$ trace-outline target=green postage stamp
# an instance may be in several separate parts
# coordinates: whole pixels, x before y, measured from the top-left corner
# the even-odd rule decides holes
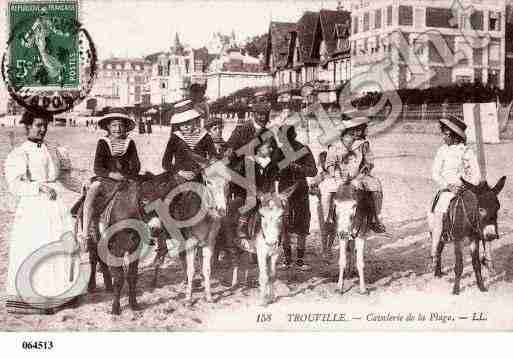
[[[78,4],[74,1],[35,1],[31,2],[11,1],[8,5],[9,57],[9,66],[14,71],[10,75],[10,79],[17,87],[69,89],[78,88],[80,83],[80,70],[79,37],[77,29],[78,19]]]

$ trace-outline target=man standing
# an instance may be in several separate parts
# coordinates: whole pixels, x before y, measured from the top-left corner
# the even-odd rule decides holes
[[[283,234],[284,264],[284,268],[288,268],[292,264],[291,237],[297,238],[297,256],[296,265],[298,269],[305,271],[311,269],[304,261],[306,236],[309,234],[311,216],[309,198],[309,187],[306,178],[317,176],[317,169],[314,157],[309,148],[295,139],[297,135],[295,127],[284,125],[280,129],[285,135],[291,150],[295,153],[299,153],[304,152],[304,155],[288,164],[285,168],[281,169],[279,176],[279,191],[283,192],[295,185],[297,187],[288,199],[286,218]],[[279,163],[287,157],[281,147],[275,154],[274,162]]]

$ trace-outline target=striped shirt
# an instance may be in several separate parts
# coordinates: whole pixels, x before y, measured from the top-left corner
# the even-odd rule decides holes
[[[203,131],[194,131],[194,133],[184,133],[181,131],[176,131],[178,136],[186,142],[186,143],[189,147],[189,148],[193,149],[196,145],[202,138],[205,134]]]
[[[128,143],[130,140],[129,138],[119,139],[110,138],[110,143],[113,157],[114,156],[119,156],[124,154],[127,148]]]

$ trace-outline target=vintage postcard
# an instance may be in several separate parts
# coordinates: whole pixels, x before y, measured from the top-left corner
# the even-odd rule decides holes
[[[168,0],[1,0],[0,164],[3,172],[0,178],[0,331],[125,331],[477,331],[513,331],[513,113],[513,2],[506,0],[348,0],[344,1]],[[54,342],[24,340],[24,350],[52,351]]]

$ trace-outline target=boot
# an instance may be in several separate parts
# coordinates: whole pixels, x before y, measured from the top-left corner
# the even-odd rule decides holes
[[[382,193],[377,191],[369,192],[371,195],[371,205],[373,213],[373,221],[369,225],[370,229],[377,233],[386,233],[386,228],[382,222],[381,223],[380,216],[381,210],[383,197]]]

